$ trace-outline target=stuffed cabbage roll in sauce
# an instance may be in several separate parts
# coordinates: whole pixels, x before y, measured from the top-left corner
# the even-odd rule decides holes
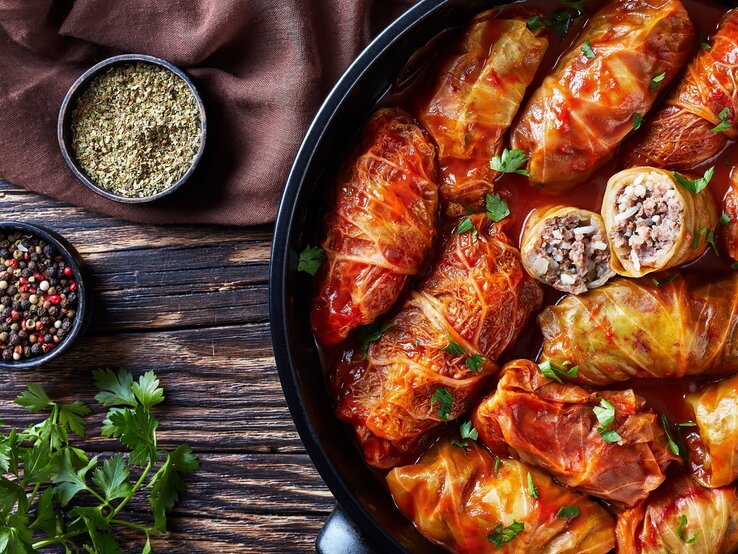
[[[560,383],[542,374],[537,364],[526,360],[516,360],[506,365],[495,392],[481,403],[475,411],[473,421],[481,439],[495,452],[510,452],[529,464],[540,467],[561,482],[581,492],[608,500],[620,506],[632,506],[643,500],[664,481],[666,468],[676,457],[669,452],[665,434],[658,417],[645,407],[645,401],[631,390],[615,391],[591,391],[569,383]]]
[[[709,49],[701,49],[689,66],[679,85],[669,97],[662,108],[649,120],[641,131],[626,146],[625,158],[628,165],[648,165],[673,169],[690,169],[713,157],[726,145],[728,139],[738,139],[738,121],[736,117],[738,104],[738,10],[731,10],[723,18],[717,32],[711,40]]]
[[[721,226],[722,240],[726,252],[733,260],[738,261],[738,171],[734,167],[730,175],[729,188],[723,200],[723,212],[728,218],[727,225]]]
[[[604,224],[600,215],[590,211],[566,206],[555,206],[548,208],[538,208],[529,215],[524,228],[521,241],[521,254],[525,268],[530,275],[539,281],[561,291],[575,294],[579,294],[602,285],[615,274],[611,267],[610,251]]]
[[[638,506],[619,515],[616,529],[618,554],[671,554],[685,552],[692,554],[728,554],[738,550],[738,501],[735,486],[715,489],[704,488],[685,475],[669,481],[646,501]]]
[[[695,479],[705,487],[720,487],[734,482],[738,477],[738,375],[708,386],[702,390],[687,395],[686,400],[694,414],[694,420],[697,426],[696,433],[692,432],[694,428],[684,427],[681,432],[688,432],[686,440],[690,448],[689,460]]]
[[[313,332],[322,344],[335,344],[345,339],[352,329],[369,323],[393,306],[409,278],[417,274],[432,247],[438,215],[438,194],[436,181],[435,148],[425,134],[409,115],[399,109],[385,108],[374,113],[367,123],[357,152],[344,169],[338,183],[335,206],[326,219],[326,237],[322,244],[326,259],[320,274],[318,292],[313,302],[311,320]]]
[[[536,72],[548,45],[548,39],[543,28],[533,32],[529,29],[524,16],[500,16],[499,10],[495,9],[477,15],[464,32],[456,52],[442,69],[433,96],[419,116],[421,122],[433,137],[438,147],[441,196],[451,216],[465,214],[467,208],[482,212],[485,195],[493,191],[493,180],[496,174],[490,167],[490,159],[502,152],[503,137],[519,108],[526,91]]]
[[[697,259],[708,246],[708,240],[718,222],[718,209],[710,191],[706,188],[698,193],[691,192],[677,182],[679,175],[662,169],[643,167],[638,167],[621,171],[609,179],[602,205],[602,213],[612,249],[612,264],[617,273],[630,277],[638,277],[654,272],[673,268]]]
[[[472,440],[462,447],[445,440],[436,445],[415,464],[394,469],[386,476],[390,491],[400,511],[410,519],[423,535],[454,553],[496,553],[605,554],[614,548],[614,520],[602,506],[580,494],[556,484],[548,475],[517,460],[497,459]]]
[[[383,326],[384,330],[375,342],[368,344],[364,353],[352,350],[345,353],[332,377],[338,416],[353,426],[367,461],[371,466],[387,468],[412,459],[418,454],[429,431],[469,410],[490,375],[496,372],[495,360],[515,340],[531,314],[538,310],[542,301],[542,290],[523,270],[518,251],[510,245],[499,224],[482,214],[469,217],[475,229],[463,233],[455,232],[448,238],[432,271],[392,320]]]
[[[543,358],[558,366],[568,362],[578,365],[577,381],[588,384],[604,385],[633,378],[676,378],[706,374],[730,374],[738,372],[738,275],[714,279],[702,277],[698,280],[687,280],[677,275],[672,281],[658,283],[646,278],[637,280],[617,279],[584,295],[567,297],[557,305],[547,307],[537,318],[544,338],[542,354]]]
[[[578,39],[560,59],[553,71],[530,99],[512,133],[512,147],[526,152],[529,158],[528,168],[531,183],[544,185],[544,191],[557,194],[584,183],[596,169],[613,156],[618,145],[632,129],[634,116],[646,114],[659,94],[679,73],[691,54],[695,36],[694,28],[684,7],[678,0],[614,0],[598,11],[587,23]]]

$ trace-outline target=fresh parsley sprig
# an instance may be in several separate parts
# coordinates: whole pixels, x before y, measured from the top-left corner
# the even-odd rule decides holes
[[[703,177],[697,179],[691,180],[676,172],[672,173],[673,177],[678,184],[694,194],[698,194],[707,187],[714,174],[715,169],[713,165],[705,171]]]
[[[50,546],[62,547],[68,552],[84,551],[90,554],[117,554],[121,551],[115,537],[116,531],[126,528],[140,533],[144,541],[143,554],[151,553],[151,537],[166,530],[166,515],[176,504],[184,490],[183,475],[199,468],[199,462],[188,445],[180,445],[171,452],[158,448],[156,431],[158,424],[151,410],[164,400],[164,393],[155,374],[149,371],[135,381],[129,372],[105,370],[94,372],[93,378],[100,392],[95,399],[110,408],[103,424],[103,435],[120,439],[131,451],[127,459],[120,453],[102,461],[98,456],[89,458],[85,452],[70,443],[70,435],[84,436],[90,408],[79,400],[66,405],[52,401],[40,385],[31,385],[17,397],[16,403],[34,413],[49,412],[48,418],[23,430],[12,429],[6,434],[0,432],[0,552],[33,553]],[[141,496],[147,488],[154,523],[148,524],[127,520],[124,508],[135,497]]]
[[[593,411],[600,425],[597,430],[604,442],[609,443],[616,443],[622,440],[622,438],[614,429],[610,428],[615,420],[616,411],[614,405],[607,400],[603,398],[598,406],[593,407]]]
[[[511,149],[504,148],[500,156],[494,156],[489,163],[492,170],[502,173],[516,173],[525,176],[530,177],[529,172],[523,167],[528,163],[528,158],[523,150],[517,149]]]

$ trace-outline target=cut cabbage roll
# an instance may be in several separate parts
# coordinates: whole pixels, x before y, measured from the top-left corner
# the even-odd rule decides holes
[[[432,248],[438,216],[438,194],[436,182],[435,147],[408,114],[398,109],[379,109],[368,121],[357,152],[344,169],[337,186],[336,205],[326,218],[326,236],[322,245],[326,258],[320,274],[318,292],[313,302],[311,320],[313,332],[322,344],[335,344],[346,338],[352,329],[370,323],[393,306],[409,278],[417,274]]]
[[[616,529],[618,554],[670,554],[686,552],[692,554],[725,554],[735,552],[738,548],[738,500],[734,486],[716,489],[703,488],[687,476],[681,476],[674,480],[670,480],[644,503],[619,515]]]
[[[612,265],[617,273],[630,277],[638,277],[654,272],[673,268],[696,259],[706,250],[718,220],[717,206],[708,188],[694,194],[678,183],[673,173],[662,169],[646,167],[636,167],[619,172],[609,179],[602,205],[602,213],[612,249]]]
[[[738,275],[717,279],[686,280],[675,274],[672,280],[666,279],[659,285],[651,279],[628,280],[619,278],[583,295],[567,297],[557,305],[548,307],[537,317],[544,339],[542,357],[559,366],[568,361],[579,366],[577,381],[588,384],[603,385],[635,378],[676,378],[706,374],[730,374],[738,372]]]
[[[670,96],[663,107],[649,120],[643,128],[626,147],[626,160],[629,165],[643,165],[688,170],[711,158],[723,148],[729,138],[735,140],[738,136],[738,120],[736,116],[738,105],[738,10],[731,10],[723,17],[717,32],[711,40],[709,49],[701,49],[689,66],[679,85]]]
[[[498,18],[499,10],[494,9],[483,13],[475,17],[465,31],[455,54],[442,69],[433,97],[420,115],[420,121],[435,139],[439,151],[440,193],[450,215],[462,215],[467,208],[479,211],[483,209],[485,195],[493,190],[493,180],[496,174],[490,167],[491,158],[502,153],[503,135],[510,126],[524,96],[527,87],[533,78],[548,46],[548,39],[543,28],[533,32],[527,26],[525,17]]]
[[[611,269],[610,252],[604,224],[600,215],[589,211],[567,206],[555,206],[547,208],[538,208],[531,213],[526,222],[521,241],[521,254],[525,268],[530,275],[539,281],[561,291],[575,294],[579,294],[602,285],[616,273]]]
[[[530,159],[528,166],[531,183],[544,185],[544,191],[557,194],[585,182],[593,172],[613,156],[618,145],[633,128],[634,116],[646,114],[659,94],[678,74],[690,55],[694,42],[695,32],[684,6],[677,0],[614,0],[598,11],[587,23],[578,39],[560,59],[553,71],[531,98],[512,134],[512,147],[526,152]]]
[[[690,449],[689,459],[695,479],[704,486],[713,488],[727,485],[738,479],[738,376],[734,376],[719,383],[710,385],[700,391],[687,395],[686,400],[694,412],[694,420],[697,424],[698,434],[690,434],[687,439]],[[686,427],[682,431],[690,432],[690,428]]]
[[[632,506],[643,500],[665,480],[665,468],[677,457],[670,453],[663,428],[657,416],[645,407],[645,401],[631,390],[615,391],[591,391],[569,383],[560,383],[542,374],[537,364],[526,360],[517,360],[506,364],[495,392],[477,407],[473,421],[481,439],[495,452],[503,452],[507,449],[525,462],[542,468],[561,482],[584,493],[608,500],[620,506]],[[613,409],[612,420],[606,428],[599,422],[595,410]]]
[[[548,553],[553,554],[608,553],[614,546],[614,522],[612,516],[595,502],[557,484],[546,474],[517,460],[495,458],[486,450],[469,439],[464,447],[445,440],[437,444],[415,464],[394,469],[386,476],[390,491],[400,511],[410,519],[423,535],[454,553]]]
[[[733,260],[738,261],[738,171],[734,168],[730,176],[730,186],[723,200],[723,212],[728,218],[727,224],[721,227],[722,235],[722,241],[728,256],[730,256]]]
[[[499,224],[492,223],[488,217],[482,214],[469,217],[475,229],[453,234],[448,238],[432,271],[374,342],[368,343],[364,356],[360,350],[345,353],[332,378],[338,416],[353,426],[367,461],[371,466],[388,468],[415,458],[429,438],[429,431],[469,410],[490,375],[496,372],[495,360],[513,343],[532,313],[539,309],[543,294],[537,283],[525,274],[517,250],[510,245]]]

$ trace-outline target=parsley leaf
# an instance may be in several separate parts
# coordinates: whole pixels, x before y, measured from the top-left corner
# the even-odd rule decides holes
[[[585,14],[584,7],[584,0],[563,0],[564,5],[576,11],[578,16]]]
[[[538,490],[533,481],[532,475],[529,471],[527,474],[527,481],[528,491],[531,497],[535,499],[539,499],[539,494]]]
[[[571,506],[563,506],[557,511],[556,517],[563,519],[572,519],[580,515],[580,508],[575,505]]]
[[[153,371],[148,371],[139,377],[138,381],[132,384],[131,389],[136,398],[141,405],[148,409],[164,401],[163,389],[159,385],[159,381]]]
[[[602,427],[606,428],[613,424],[615,417],[615,407],[610,402],[603,398],[600,401],[600,405],[592,408],[598,421]]]
[[[59,413],[59,423],[82,438],[85,436],[85,431],[86,423],[84,418],[91,413],[90,407],[79,401],[75,401],[71,404],[65,404],[60,406]]]
[[[715,239],[715,229],[711,228],[708,233],[707,236],[707,241],[708,243],[712,248],[716,256],[719,256],[719,253],[717,245]]]
[[[700,45],[702,49],[707,51],[711,50],[712,46],[710,44],[707,40],[703,40]]]
[[[366,360],[371,343],[378,341],[383,333],[395,324],[392,322],[387,322],[383,323],[376,321],[369,325],[361,327],[358,332],[357,337],[362,354],[360,358],[351,363],[356,364]]]
[[[701,237],[705,234],[707,230],[705,226],[703,226],[695,233],[692,244],[692,249],[697,249],[699,246],[701,239]]]
[[[505,148],[500,156],[495,156],[491,159],[490,164],[491,169],[503,173],[515,173],[529,177],[531,177],[529,173],[523,166],[527,163],[528,158],[523,150],[517,149],[510,150]]]
[[[687,422],[682,422],[677,424],[678,427],[696,427],[697,425],[695,422],[691,421],[685,421]]]
[[[500,460],[499,456],[495,456],[494,471],[496,473],[498,472],[500,465],[501,460]]]
[[[716,133],[724,131],[731,128],[732,124],[731,111],[729,107],[725,107],[718,115],[719,122],[718,125],[711,129],[711,132]]]
[[[460,426],[460,433],[461,437],[465,439],[468,438],[476,442],[478,438],[478,432],[473,426],[472,421],[467,421]]]
[[[545,376],[563,384],[561,376],[571,379],[578,377],[578,365],[574,365],[571,361],[564,361],[561,367],[554,365],[550,360],[546,360],[538,365],[539,371]]]
[[[447,345],[442,348],[443,351],[452,356],[457,355],[463,355],[467,353],[465,349],[462,346],[451,339],[450,334],[448,337],[448,341]]]
[[[702,178],[700,178],[693,180],[688,179],[679,173],[674,171],[672,174],[677,183],[692,193],[697,194],[707,187],[713,176],[715,168],[712,166],[706,170]]]
[[[679,447],[673,439],[671,434],[670,425],[667,417],[665,414],[661,414],[661,419],[662,423],[667,439],[670,450],[672,451],[674,455],[678,456],[680,455],[680,451]]]
[[[455,230],[457,234],[462,234],[471,231],[472,235],[472,241],[475,242],[478,240],[478,231],[474,224],[469,216],[463,216],[460,220]]]
[[[699,529],[690,539],[686,539],[684,533],[685,528],[688,522],[687,517],[683,515],[680,515],[677,531],[679,538],[686,544],[691,544],[698,540],[700,534]]]
[[[106,407],[126,405],[125,406],[135,407],[137,403],[135,396],[132,390],[133,377],[130,372],[123,370],[116,373],[109,369],[93,371],[93,380],[96,386],[101,392],[94,396],[96,400]]]
[[[172,452],[167,454],[165,463],[153,477],[147,486],[151,489],[149,500],[155,519],[155,528],[162,532],[166,532],[166,513],[171,510],[179,499],[184,489],[183,475],[189,472],[196,471],[199,467],[199,462],[189,446],[181,445]]]
[[[128,480],[130,473],[121,454],[116,454],[104,462],[102,468],[96,468],[93,475],[93,481],[100,489],[103,493],[106,500],[110,501],[128,497],[131,493],[131,486]]]
[[[37,384],[31,384],[27,386],[27,390],[23,392],[15,399],[15,403],[26,408],[32,412],[38,412],[52,406],[52,403],[45,391],[43,387]]]
[[[319,247],[312,247],[308,246],[299,254],[298,263],[298,271],[307,273],[313,276],[317,273],[321,266],[325,255],[323,249]]]
[[[659,280],[653,277],[652,282],[657,286],[663,286],[670,283],[676,279],[679,275],[678,273],[673,273],[673,274],[666,278],[667,279]]]
[[[545,21],[539,16],[538,15],[531,17],[527,18],[526,23],[528,28],[533,32],[535,32],[545,27],[546,25]]]
[[[119,438],[123,444],[132,449],[129,460],[132,465],[144,466],[148,463],[156,463],[156,453],[155,432],[159,422],[152,416],[150,412],[141,406],[137,406],[135,409],[127,408],[111,408],[103,422],[102,436]]]
[[[485,362],[486,361],[485,357],[480,354],[476,354],[471,356],[470,356],[465,359],[465,363],[468,369],[474,373],[478,373]]]
[[[560,9],[554,12],[549,22],[550,26],[553,27],[556,33],[561,40],[564,40],[568,34],[574,18],[569,11]]]
[[[719,218],[719,223],[723,225],[728,225],[730,222],[730,218],[724,211]]]
[[[599,428],[598,431],[601,437],[605,443],[614,443],[621,442],[622,438],[615,430],[609,429],[605,429]]]
[[[511,214],[507,202],[498,195],[494,193],[486,194],[485,203],[486,211],[488,218],[494,222],[499,222]]]
[[[515,520],[514,519],[512,524],[503,528],[502,524],[496,525],[492,532],[487,536],[487,540],[497,547],[500,547],[504,544],[512,540],[524,530],[524,524]]]
[[[659,74],[652,78],[650,85],[650,87],[652,91],[657,89],[662,81],[665,79],[666,74],[667,73],[663,72]]]
[[[636,113],[633,116],[633,130],[638,130],[642,125],[644,118],[640,114]]]
[[[430,409],[432,410],[436,402],[438,403],[438,408],[437,412],[438,417],[445,421],[448,419],[453,407],[454,400],[450,391],[444,387],[440,387],[432,394],[430,401]]]
[[[595,53],[592,49],[591,47],[591,43],[590,39],[587,39],[581,49],[582,52],[587,59],[594,59],[595,55]]]

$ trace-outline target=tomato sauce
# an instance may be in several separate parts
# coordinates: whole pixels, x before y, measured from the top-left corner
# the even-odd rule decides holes
[[[554,205],[567,205],[589,210],[599,213],[608,179],[623,167],[619,151],[583,185],[565,194],[552,196],[543,189],[530,185],[526,177],[514,174],[503,174],[495,181],[495,191],[507,200],[511,214],[507,221],[507,231],[512,243],[519,246],[521,233],[526,219],[535,208]],[[380,105],[401,107],[416,116],[429,101],[434,91],[439,68],[444,64],[460,35],[461,29],[450,29],[438,36],[412,58],[398,79],[398,84],[380,101]],[[602,387],[606,389],[633,389],[644,398],[655,412],[666,414],[672,423],[693,420],[693,415],[684,401],[685,395],[719,379],[712,377],[673,380],[636,380]],[[708,188],[720,206],[728,188],[730,174],[738,160],[738,142],[729,141],[723,151],[688,173],[700,176],[710,167],[715,167],[715,172]],[[586,20],[585,16],[575,19],[565,40],[561,41],[553,31],[549,32],[550,45],[534,80],[528,88],[522,107],[526,104],[529,96],[550,72],[561,56],[576,39]],[[729,8],[711,1],[682,0],[697,30],[698,41],[704,40],[714,32],[721,17]],[[499,363],[500,368],[505,361],[518,358],[537,360],[541,350],[542,338],[536,322],[532,320],[513,347]],[[683,272],[713,277],[716,273],[732,271],[730,267],[732,261],[726,255],[718,256],[709,248],[702,257],[682,268]],[[503,7],[503,11],[530,8],[547,17],[564,5],[556,1],[544,0],[530,0]],[[321,349],[326,371],[348,349],[356,346],[355,338],[350,338],[339,346]],[[544,306],[557,303],[566,295],[542,284],[545,291]],[[591,14],[607,2],[597,0],[585,2],[586,13]],[[651,113],[659,107],[661,101],[679,81],[677,77],[670,87],[664,90]],[[437,432],[458,433],[458,421]],[[693,433],[692,428],[685,427],[681,429],[683,436]],[[384,472],[377,471],[377,477],[384,483]],[[494,390],[494,379],[487,390]],[[401,299],[394,310],[403,304]]]

